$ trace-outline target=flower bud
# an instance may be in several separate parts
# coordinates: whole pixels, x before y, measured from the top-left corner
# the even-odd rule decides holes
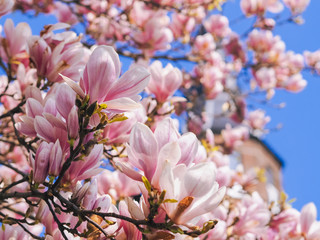
[[[78,135],[79,127],[78,115],[77,108],[75,105],[71,110],[68,116],[67,124],[68,126],[68,132],[69,138],[74,139],[76,139]]]
[[[34,174],[33,178],[36,183],[40,183],[44,182],[48,174],[49,164],[50,153],[53,146],[53,143],[50,143],[42,142],[39,147],[36,153],[34,164],[34,170],[33,174]]]

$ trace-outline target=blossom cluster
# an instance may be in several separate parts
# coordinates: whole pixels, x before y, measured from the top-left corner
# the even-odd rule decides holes
[[[320,223],[317,219],[317,210],[313,203],[306,204],[300,212],[291,207],[284,193],[278,192],[278,200],[267,201],[257,192],[257,184],[263,180],[262,169],[245,169],[241,163],[231,166],[234,155],[241,144],[257,132],[264,133],[270,119],[261,108],[248,112],[246,103],[247,89],[264,92],[269,100],[278,88],[293,92],[301,91],[307,84],[300,72],[307,67],[319,73],[320,60],[319,52],[299,54],[286,50],[284,41],[271,33],[276,21],[265,17],[267,11],[280,12],[284,7],[279,0],[241,0],[240,7],[246,17],[255,16],[257,20],[247,36],[242,36],[233,31],[227,17],[215,11],[226,2],[201,0],[113,1],[83,0],[76,1],[7,0],[0,2],[0,16],[15,11],[55,14],[59,23],[44,26],[39,35],[32,35],[31,27],[26,23],[15,24],[10,18],[5,21],[0,42],[0,65],[3,74],[0,78],[0,135],[0,220],[2,224],[0,239],[203,239],[264,239],[320,239]],[[284,5],[289,8],[295,20],[305,9],[310,1],[285,1]],[[122,72],[119,55],[132,58],[132,64],[126,72]],[[242,88],[241,71],[248,71],[250,87]],[[214,122],[220,116],[224,124],[219,133],[213,133]],[[85,36],[77,35],[72,26],[81,23],[85,26]],[[191,63],[191,68],[176,67],[183,61]],[[217,113],[209,110],[212,103],[217,103]]]

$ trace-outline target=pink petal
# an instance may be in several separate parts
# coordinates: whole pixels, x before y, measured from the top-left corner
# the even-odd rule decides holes
[[[32,137],[36,137],[36,132],[34,126],[34,119],[30,117],[26,116],[21,116],[20,119],[23,122],[19,122],[15,124],[15,126],[19,132],[20,132],[25,135]]]
[[[215,173],[216,169],[213,163],[209,162],[204,162],[206,163],[200,163],[194,166],[189,169],[184,177],[184,185],[187,195],[186,193],[187,196],[200,197],[206,194],[211,187],[215,182]]]
[[[318,221],[319,222],[314,222],[311,226],[308,233],[307,238],[309,240],[309,239],[311,240],[315,240],[320,239],[320,222]]]
[[[130,137],[130,145],[139,161],[141,167],[144,171],[146,177],[151,180],[157,165],[157,160],[158,149],[156,140],[150,128],[145,125],[140,123],[136,123],[131,132]]]
[[[316,221],[317,214],[317,210],[314,204],[315,203],[309,203],[302,208],[300,218],[301,228],[302,232],[307,233],[308,233],[309,230],[312,223]]]
[[[46,102],[44,108],[44,112],[51,114],[55,116],[57,115],[56,101],[53,97],[49,97],[51,98],[46,99]]]
[[[40,103],[42,104],[43,101],[40,89],[37,88],[32,86],[28,86],[25,91],[25,95],[27,99],[30,98],[32,98],[36,100]]]
[[[127,197],[126,196],[125,201],[128,207],[128,210],[130,214],[132,217],[133,218],[139,220],[144,220],[145,218],[144,214],[140,208],[138,204],[129,197]]]
[[[43,115],[45,118],[51,125],[66,131],[67,130],[66,125],[65,121],[64,123],[60,118],[58,118],[53,115],[49,113],[43,113]]]
[[[26,112],[27,116],[34,118],[38,115],[42,115],[43,109],[43,105],[36,100],[37,99],[29,98],[26,103]]]
[[[120,63],[118,55],[112,47],[106,46],[100,46],[95,49],[91,55],[83,73],[83,77],[80,81],[80,84],[87,95],[88,93],[93,103],[96,99],[99,102],[103,102],[106,96],[114,82],[118,79],[120,72]]]
[[[136,95],[142,91],[144,90],[144,89],[148,84],[150,77],[149,78],[150,75],[148,71],[144,68],[140,67],[136,67],[136,68],[131,69],[122,75],[120,79],[113,84],[105,99],[105,101],[112,99],[123,97],[130,97]]]
[[[192,133],[191,132],[184,134],[178,141],[178,142],[180,146],[182,155],[180,160],[179,163],[180,164],[182,163],[186,165],[187,166],[193,162],[198,151],[198,145],[199,145],[197,137]]]
[[[75,104],[76,96],[75,92],[70,88],[68,84],[60,84],[57,89],[56,96],[56,105],[57,109],[62,116],[63,116],[66,120],[68,116],[70,112],[70,111]]]
[[[170,142],[172,143],[167,143],[164,147],[163,146],[159,152],[158,157],[157,169],[152,179],[152,184],[157,185],[158,185],[159,179],[163,169],[165,163],[168,162],[170,163],[172,167],[175,166],[181,157],[181,153],[179,145],[177,142]]]
[[[172,119],[171,118],[167,118],[160,122],[159,122],[154,133],[156,140],[157,140],[159,149],[169,142],[176,141],[180,136],[179,132],[178,132]]]
[[[49,122],[49,121],[42,117],[38,116],[36,116],[34,122],[34,126],[38,136],[49,142],[55,142],[54,132],[53,127]]]
[[[59,140],[57,140],[52,148],[50,153],[49,170],[49,174],[54,176],[58,176],[59,173],[61,169],[61,165],[62,159],[63,158],[62,151]]]
[[[122,97],[114,100],[110,100],[105,102],[107,105],[107,110],[119,110],[123,112],[124,111],[131,111],[140,108],[141,106],[140,104],[136,102],[131,99],[126,97]]]
[[[123,162],[118,161],[117,160],[116,165],[120,170],[123,173],[127,176],[134,180],[138,181],[142,181],[142,176],[144,175],[142,175],[138,172],[134,170],[125,163]]]
[[[85,96],[85,94],[78,84],[69,78],[65,76],[64,76],[61,74],[59,74],[68,85],[82,98],[86,97]]]

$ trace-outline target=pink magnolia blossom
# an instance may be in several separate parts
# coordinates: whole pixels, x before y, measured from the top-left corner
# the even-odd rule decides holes
[[[126,36],[128,36],[131,31],[129,27],[130,26],[128,22],[124,20],[118,20],[119,16],[121,13],[118,8],[112,7],[110,9],[106,10],[104,14],[96,15],[96,13],[90,12],[88,13],[87,18],[89,22],[89,26],[87,28],[88,34],[92,35],[96,39],[98,44],[109,44],[113,43],[115,37],[119,41],[125,41]],[[106,3],[106,1],[103,2]]]
[[[228,41],[224,41],[224,48],[228,54],[232,55],[234,59],[239,59],[242,63],[246,62],[246,55],[238,36],[237,35],[232,33],[230,36]]]
[[[172,23],[170,24],[170,28],[172,31],[175,38],[184,37],[184,41],[187,42],[189,41],[189,35],[193,30],[196,24],[196,19],[193,17],[187,16],[189,15],[175,13],[172,17]]]
[[[307,65],[315,69],[317,73],[320,73],[320,50],[318,50],[314,52],[306,51],[304,53],[304,57]]]
[[[137,204],[129,198],[126,198],[125,201],[120,201],[119,206],[119,211],[121,215],[129,217],[133,217],[135,219],[143,220],[145,217],[141,210],[140,210],[138,206],[133,206],[133,204]],[[122,228],[124,232],[122,235],[120,232],[120,236],[116,239],[122,240],[129,239],[135,239],[139,240],[142,239],[142,234],[133,224],[123,220],[122,219],[121,224]]]
[[[255,28],[256,27],[266,30],[271,30],[275,27],[276,23],[274,19],[270,18],[265,18],[261,19],[259,18],[255,24]]]
[[[136,182],[134,181],[124,174],[118,171],[114,171],[112,172],[108,170],[104,170],[101,174],[99,174],[97,178],[98,182],[98,190],[99,194],[109,194],[113,199],[118,200],[126,196],[130,196],[139,195],[141,192]]]
[[[231,29],[229,27],[229,23],[228,18],[219,14],[213,14],[215,15],[211,15],[209,19],[208,19],[204,22],[204,26],[208,32],[212,33],[215,36],[219,38],[223,38],[230,34],[231,33]]]
[[[272,68],[268,68],[264,67],[255,72],[255,79],[257,83],[261,88],[266,90],[269,89],[276,87],[277,81],[275,70]]]
[[[7,19],[4,25],[4,30],[6,37],[1,45],[0,53],[2,58],[7,62],[11,64],[15,64],[19,65],[19,63],[23,63],[27,66],[29,62],[28,58],[29,58],[27,51],[28,46],[26,41],[31,35],[31,29],[27,23],[19,23],[15,28],[12,19]]]
[[[21,99],[21,94],[22,96],[20,85],[17,81],[14,81],[10,83],[9,84],[8,79],[6,76],[2,76],[1,75],[0,80],[3,81],[4,85],[8,84],[8,89],[6,90],[6,94],[0,98],[3,105],[4,109],[10,110],[18,105],[19,103],[18,99]],[[13,97],[9,96],[12,95]]]
[[[158,181],[164,165],[164,161],[170,161],[173,166],[179,164],[190,165],[194,160],[198,150],[198,141],[194,134],[188,133],[180,136],[171,119],[167,118],[158,124],[154,132],[154,133],[146,126],[140,123],[136,124],[130,134],[129,146],[127,147],[129,163],[142,171],[147,179],[156,187],[158,186]],[[130,168],[125,167],[125,164],[119,162],[123,172],[130,177],[132,177],[136,180],[141,181],[141,175],[137,173],[133,175],[134,174]]]
[[[73,25],[71,24],[76,24],[78,21],[77,17],[72,12],[68,6],[68,5],[61,2],[56,2],[54,3],[55,9],[55,14],[59,22],[67,23]]]
[[[27,99],[26,106],[26,115],[20,117],[20,122],[16,122],[16,127],[21,133],[32,137],[37,136],[46,141],[55,143],[58,138],[63,151],[64,150],[69,148],[68,139],[68,132],[72,134],[72,137],[76,137],[78,130],[77,110],[75,108],[75,94],[68,85],[64,84],[54,85],[48,94],[43,98],[35,88],[27,88],[26,93],[31,96]]]
[[[63,239],[61,233],[58,229],[58,226],[53,217],[46,202],[42,199],[39,204],[37,209],[35,218],[40,221],[45,227],[45,233],[49,235],[50,236],[54,236],[54,239]],[[71,215],[62,213],[63,214],[56,214],[58,218],[61,222],[70,222]]]
[[[76,139],[78,135],[79,129],[78,111],[76,106],[73,106],[68,116],[67,120],[67,124],[68,134],[69,138]]]
[[[140,108],[135,110],[131,112],[127,112],[123,115],[128,118],[127,120],[115,122],[107,124],[103,131],[103,138],[106,139],[108,144],[118,143],[124,143],[128,141],[129,141],[129,137],[131,130],[136,122],[139,122],[144,123],[147,121],[147,117],[145,112],[143,108],[142,107]]]
[[[37,77],[36,73],[36,69],[32,68],[31,69],[27,68],[22,64],[19,64],[18,68],[17,69],[17,79],[19,83],[21,92],[24,93],[25,93],[26,88],[36,82]]]
[[[50,154],[52,147],[53,143],[49,144],[45,142],[42,142],[37,150],[35,157],[34,159],[30,153],[30,159],[33,170],[33,179],[36,183],[40,183],[44,182],[48,174],[49,166],[49,160]]]
[[[172,221],[178,224],[182,224],[187,225],[192,224],[190,221],[199,216],[215,209],[221,201],[225,194],[225,187],[220,188],[215,179],[215,168],[213,163],[208,162],[204,163],[200,163],[189,168],[183,164],[173,167],[167,160],[160,177],[160,186],[161,190],[166,190],[166,198],[178,200],[176,203],[164,203],[163,208]]]
[[[93,148],[89,154],[89,155],[85,157],[81,160],[72,162],[70,167],[64,176],[63,181],[68,182],[72,182],[70,183],[74,184],[78,181],[79,181],[92,177],[96,175],[102,171],[102,168],[100,168],[102,155],[103,151],[103,146],[102,144],[98,144],[93,146]]]
[[[118,79],[120,72],[120,63],[118,55],[112,47],[104,46],[98,46],[93,52],[84,70],[83,76],[80,81],[80,87],[77,85],[70,79],[64,76],[63,77],[72,88],[82,97],[86,94],[90,96],[90,102],[98,101],[100,103],[105,102],[110,110],[128,111],[141,106],[135,102],[139,99],[138,93],[142,91],[148,83],[149,79],[149,73],[143,68],[138,67],[130,70],[125,73]]]
[[[155,95],[156,99],[161,103],[165,102],[168,98],[172,96],[179,87],[181,86],[182,82],[182,76],[181,71],[177,68],[173,67],[170,63],[164,68],[162,67],[162,63],[159,61],[155,61],[150,65],[149,70],[151,74],[151,79],[148,85],[147,90]]]
[[[279,36],[273,36],[272,32],[267,30],[268,31],[260,31],[256,29],[254,29],[249,35],[247,43],[249,48],[250,48],[259,54],[257,57],[263,61],[273,62],[277,61],[279,56],[285,51],[285,45],[284,43]]]
[[[310,2],[310,0],[284,0],[284,4],[289,8],[290,8],[291,12],[295,15],[300,14],[306,9]]]
[[[56,104],[56,108],[59,113],[65,120],[69,119],[69,116],[72,110],[75,106],[76,95],[74,91],[66,84],[58,84],[60,85],[56,86],[56,91],[54,95]]]
[[[59,76],[60,73],[77,81],[80,79],[80,75],[79,70],[83,68],[84,64],[82,60],[85,54],[85,51],[81,43],[79,43],[80,39],[75,33],[70,31],[54,34],[52,31],[66,28],[70,25],[62,23],[59,23],[47,26],[46,31],[40,36],[32,36],[28,41],[30,57],[36,66],[38,76],[47,78],[51,82],[58,82],[63,79]]]
[[[204,71],[203,76],[200,81],[204,85],[205,89],[206,97],[208,99],[213,99],[217,97],[217,95],[223,91],[224,87],[222,83],[222,82],[224,79],[224,75],[220,68],[208,65],[208,66],[205,67]]]
[[[59,140],[57,140],[52,147],[50,152],[49,159],[49,165],[48,174],[51,176],[58,176],[60,172],[65,159],[64,158],[62,150],[60,144]]]
[[[145,25],[150,18],[152,18],[152,16],[154,13],[144,2],[138,1],[134,1],[132,9],[130,12],[130,21],[141,27]],[[160,13],[163,14],[163,12]]]
[[[278,1],[280,0],[241,0],[240,5],[243,12],[245,14],[248,16],[255,15],[264,15],[265,11],[269,11],[275,13],[282,11],[283,7],[283,5]]]
[[[130,14],[130,20],[135,23],[141,28],[143,28],[143,31],[137,29],[132,32],[132,37],[140,49],[148,56],[152,56],[155,51],[160,50],[166,50],[170,49],[170,43],[173,39],[173,34],[169,27],[170,20],[165,11],[161,11],[153,12],[144,2],[135,1],[133,5],[133,9]]]
[[[303,78],[301,74],[295,74],[287,79],[287,80],[284,84],[284,88],[285,88],[289,91],[295,92],[299,92],[303,90],[307,85],[307,81],[304,79]]]
[[[288,68],[289,72],[288,71],[288,75],[291,75],[299,73],[304,67],[304,59],[302,55],[300,54],[295,54],[294,52],[290,51],[289,51],[284,54],[281,54],[279,57],[279,66],[282,68]]]
[[[62,150],[58,139],[55,143],[56,144],[50,143],[42,142],[38,148],[34,159],[30,153],[30,159],[33,170],[34,175],[33,178],[35,182],[40,183],[44,182],[48,174],[49,175],[54,176],[58,176],[62,166],[63,158]]]
[[[300,221],[301,233],[306,239],[315,240],[320,238],[320,221],[317,221],[317,211],[316,207],[313,203],[309,203],[302,208],[300,217]]]
[[[263,130],[266,124],[270,121],[270,117],[269,116],[265,116],[265,112],[263,110],[259,109],[254,111],[253,111],[248,114],[248,122],[250,126],[254,129],[258,129]]]
[[[247,195],[244,196],[241,202],[238,202],[237,206],[237,210],[232,212],[230,218],[231,222],[233,219],[233,217],[238,216],[240,220],[234,225],[233,232],[239,236],[250,236],[250,234],[254,234],[256,236],[262,236],[267,229],[266,225],[269,223],[271,215],[266,204],[256,191],[251,196]]]
[[[195,40],[195,42],[193,46],[193,52],[201,56],[205,56],[211,52],[211,51],[215,50],[216,46],[214,39],[210,33],[207,33],[203,35],[198,35]]]
[[[13,183],[22,179],[22,176],[16,172],[12,170],[7,168],[7,167],[3,165],[1,166],[0,167],[0,179],[2,183],[2,187],[5,187]],[[7,191],[9,192],[22,192],[26,191],[27,188],[28,190],[28,186],[27,182],[25,182],[18,184]],[[22,167],[24,168],[20,169],[24,171],[22,172],[29,172],[30,170],[28,164],[27,164]],[[13,164],[13,166],[17,167],[21,167],[19,165]]]
[[[247,128],[243,126],[238,126],[234,128],[232,128],[230,124],[227,124],[226,127],[221,133],[227,147],[232,148],[239,146],[241,143],[249,138],[249,133]]]
[[[15,3],[15,0],[3,0],[2,2],[1,0],[0,7],[0,16],[2,16],[10,12],[13,7]]]
[[[144,31],[134,31],[132,37],[138,46],[138,47],[142,49],[144,53],[148,56],[152,56],[155,51],[162,50],[166,50],[170,49],[170,43],[173,39],[173,34],[171,30],[167,27],[170,21],[168,16],[164,15],[165,16],[154,17],[147,22],[144,27]]]
[[[296,233],[296,228],[299,222],[300,213],[295,209],[291,208],[289,208],[284,210],[272,217],[270,224],[270,228],[271,228],[273,233],[275,236],[279,236],[279,239],[283,240],[287,238],[289,235],[294,236]]]

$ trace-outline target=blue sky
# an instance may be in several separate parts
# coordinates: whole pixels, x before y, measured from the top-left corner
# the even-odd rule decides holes
[[[292,94],[285,91],[278,91],[272,102],[278,103],[285,102],[287,106],[283,109],[278,109],[266,108],[272,119],[272,123],[268,126],[274,126],[278,123],[283,123],[283,128],[277,132],[273,132],[266,136],[266,140],[283,159],[285,162],[285,167],[283,171],[283,185],[290,198],[296,198],[296,202],[292,205],[299,209],[305,204],[312,201],[320,208],[320,156],[318,151],[320,148],[320,127],[319,123],[320,113],[320,76],[314,76],[308,72],[304,72],[304,77],[308,82],[306,89],[298,94]],[[292,24],[277,27],[274,32],[280,35],[285,42],[288,50],[292,50],[298,53],[303,53],[304,50],[317,51],[320,47],[320,27],[319,29],[320,17],[319,13],[320,7],[320,1],[316,0],[312,0],[309,6],[303,15],[306,24],[299,26]]]
[[[308,71],[304,71],[303,74],[308,83],[307,87],[302,92],[295,94],[282,90],[277,90],[275,96],[270,103],[275,104],[286,103],[286,107],[281,109],[265,105],[260,107],[264,108],[271,117],[271,121],[267,128],[274,129],[278,124],[282,124],[282,129],[275,131],[271,131],[264,139],[271,147],[275,153],[281,157],[285,164],[283,171],[283,183],[284,191],[289,195],[289,199],[296,199],[292,206],[300,210],[302,206],[313,201],[320,210],[320,156],[318,151],[320,148],[320,128],[319,124],[320,114],[320,76],[313,75]],[[302,53],[306,50],[313,51],[320,49],[320,16],[319,12],[320,8],[320,0],[312,0],[306,10],[302,15],[305,21],[304,25],[290,24],[284,24],[275,28],[274,34],[279,35],[286,44],[286,49],[291,50],[297,53]],[[225,4],[224,13],[231,21],[238,18],[242,13],[238,6],[240,1],[235,0]],[[245,32],[254,20],[239,21],[235,24],[231,25],[231,29],[241,34]],[[281,19],[286,19],[291,15],[288,9],[281,13]]]
[[[297,198],[293,206],[300,210],[303,205],[311,201],[315,202],[316,206],[320,209],[320,190],[318,185],[320,184],[320,158],[318,150],[320,149],[320,128],[319,124],[320,114],[320,77],[311,75],[307,72],[303,74],[308,83],[306,89],[302,92],[298,94],[294,94],[283,91],[277,91],[272,103],[278,104],[283,102],[287,103],[285,109],[277,109],[267,106],[263,106],[271,117],[272,121],[268,127],[273,128],[279,123],[283,123],[283,128],[278,131],[273,131],[265,137],[265,140],[284,161],[285,165],[283,172],[283,185],[290,198]],[[320,16],[319,12],[320,8],[320,0],[311,0],[310,5],[304,13],[305,24],[300,26],[293,24],[288,24],[276,27],[275,32],[286,42],[287,50],[292,50],[300,54],[305,50],[314,51],[320,48]],[[14,20],[15,24],[22,21],[28,22],[32,27],[33,34],[39,33],[43,25],[56,21],[53,16],[42,16],[36,19],[28,17],[22,17],[21,14],[14,13],[0,19],[0,24],[3,24],[6,18],[10,17]],[[228,5],[224,10],[226,15],[232,20],[241,15],[238,5],[239,1],[235,0]],[[240,33],[246,31],[246,24],[241,22],[230,27]],[[289,16],[289,10],[282,15]]]

